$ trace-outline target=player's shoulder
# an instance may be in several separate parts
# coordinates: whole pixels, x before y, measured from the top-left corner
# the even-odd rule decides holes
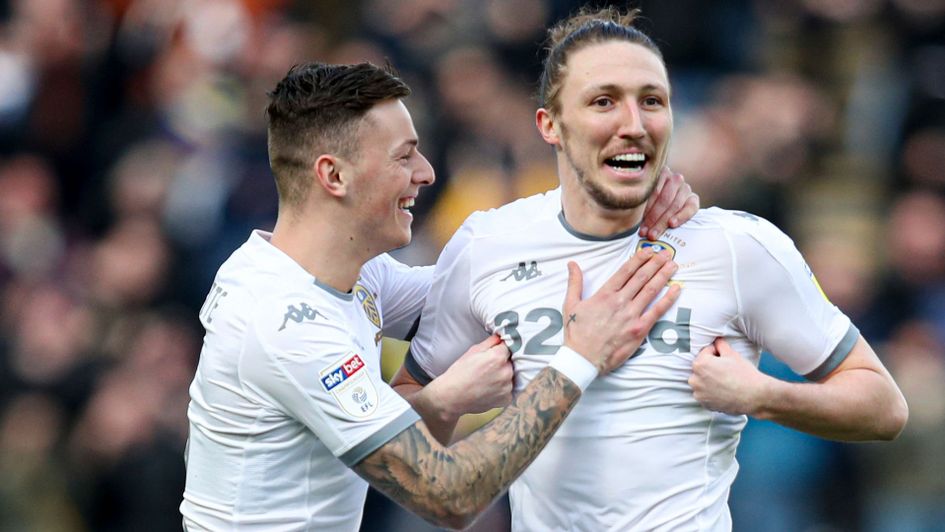
[[[312,278],[288,257],[255,234],[229,256],[218,271],[216,279],[219,284],[230,286],[245,294],[251,294],[253,298],[262,300],[277,297],[284,292],[291,292],[299,285],[299,281],[304,279],[310,282]]]
[[[472,213],[463,224],[462,229],[470,233],[474,237],[486,237],[500,235],[525,230],[529,227],[546,219],[553,219],[561,209],[561,199],[560,188],[555,189],[516,200],[496,208]]]
[[[339,302],[352,296],[320,284],[318,280],[290,258],[263,238],[257,232],[230,256],[217,273],[216,284],[226,290],[233,301],[239,301],[240,305],[230,305],[234,311],[250,319],[257,320],[279,315],[306,316],[312,312],[306,309],[327,309],[338,306]]]
[[[390,271],[397,269],[403,265],[391,257],[386,252],[379,255],[368,260],[361,268],[359,279],[359,283],[368,284],[372,286],[378,286]]]
[[[320,344],[346,343],[351,336],[351,327],[348,314],[345,309],[349,307],[353,297],[357,297],[359,286],[351,293],[342,293],[328,286],[316,285],[308,285],[289,290],[280,290],[260,295],[255,300],[255,306],[248,311],[252,314],[253,336],[275,354],[298,345],[316,346]]]
[[[681,227],[693,231],[713,231],[721,233],[755,235],[762,236],[768,234],[783,234],[781,230],[765,218],[745,211],[724,209],[716,207],[712,207],[699,210],[694,217]]]
[[[737,256],[743,259],[751,257],[783,257],[794,256],[798,253],[796,244],[790,236],[768,220],[760,216],[743,211],[713,208],[701,209],[694,218],[683,225],[684,231],[691,231],[692,237],[698,235],[703,242],[711,242],[731,247]],[[711,235],[719,238],[706,238]]]
[[[668,230],[661,240],[668,242],[686,242],[692,249],[710,253],[720,248],[733,248],[739,256],[745,253],[775,253],[790,252],[796,247],[792,239],[774,224],[762,217],[748,212],[711,207],[702,209],[691,219],[678,228]]]

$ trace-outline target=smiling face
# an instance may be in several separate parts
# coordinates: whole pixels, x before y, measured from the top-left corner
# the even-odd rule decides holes
[[[539,109],[537,116],[538,126],[545,141],[557,147],[559,175],[566,195],[580,194],[583,200],[606,210],[627,210],[642,206],[652,192],[666,160],[672,131],[672,114],[670,104],[670,89],[666,70],[660,58],[644,46],[624,41],[613,40],[586,46],[570,54],[558,99],[560,112],[554,114],[546,109]]]
[[[365,116],[359,128],[359,150],[353,165],[352,193],[350,197],[356,214],[360,219],[359,228],[378,254],[408,244],[411,238],[411,225],[413,217],[409,210],[412,206],[420,188],[433,183],[434,173],[431,165],[418,150],[418,137],[408,110],[400,100],[388,100],[373,107]]]

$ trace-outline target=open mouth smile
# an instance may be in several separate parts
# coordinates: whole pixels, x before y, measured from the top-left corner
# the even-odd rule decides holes
[[[411,197],[407,198],[403,198],[399,200],[398,204],[398,208],[403,209],[401,210],[409,211],[410,208],[414,206],[415,202],[415,198]]]
[[[636,152],[620,154],[605,160],[605,164],[618,172],[625,173],[636,173],[642,170],[646,164],[648,157],[643,153]]]

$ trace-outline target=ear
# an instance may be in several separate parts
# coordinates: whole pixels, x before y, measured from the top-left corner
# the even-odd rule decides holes
[[[560,145],[560,138],[554,117],[550,111],[544,108],[539,108],[536,112],[536,125],[542,137],[546,143],[556,146]]]
[[[324,154],[317,158],[314,164],[314,176],[318,184],[330,195],[336,197],[344,197],[347,192],[347,181],[343,176],[343,170],[345,166],[345,162],[334,155]]]

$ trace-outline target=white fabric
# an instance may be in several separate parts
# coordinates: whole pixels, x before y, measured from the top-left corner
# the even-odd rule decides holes
[[[835,366],[849,353],[857,334],[849,319],[823,297],[791,240],[768,222],[750,215],[713,208],[701,211],[683,227],[666,232],[660,242],[674,248],[679,270],[673,278],[684,286],[679,300],[659,321],[638,353],[619,369],[594,381],[550,443],[510,490],[514,531],[554,530],[730,530],[731,522],[726,500],[738,468],[734,453],[746,418],[707,411],[694,399],[688,381],[694,356],[717,337],[724,337],[745,357],[756,364],[764,347],[800,374],[819,374]],[[441,374],[473,343],[496,331],[511,347],[518,391],[522,390],[548,362],[562,342],[561,309],[567,286],[567,262],[574,259],[584,271],[584,296],[590,296],[641,244],[633,231],[608,241],[578,234],[561,219],[559,189],[471,216],[442,252],[410,356],[431,378]]]
[[[385,255],[366,263],[352,294],[344,294],[323,285],[268,241],[269,234],[257,231],[221,267],[200,316],[206,332],[196,375],[190,389],[187,479],[181,511],[188,530],[358,530],[368,484],[348,468],[419,418],[409,405],[381,379],[378,343],[382,320],[394,330],[405,330],[417,315],[429,282],[429,270],[410,270]],[[399,309],[384,308],[393,300]]]
[[[582,392],[595,380],[599,373],[598,369],[589,361],[580,354],[566,346],[562,345],[549,363],[550,366],[563,374],[578,386]]]

